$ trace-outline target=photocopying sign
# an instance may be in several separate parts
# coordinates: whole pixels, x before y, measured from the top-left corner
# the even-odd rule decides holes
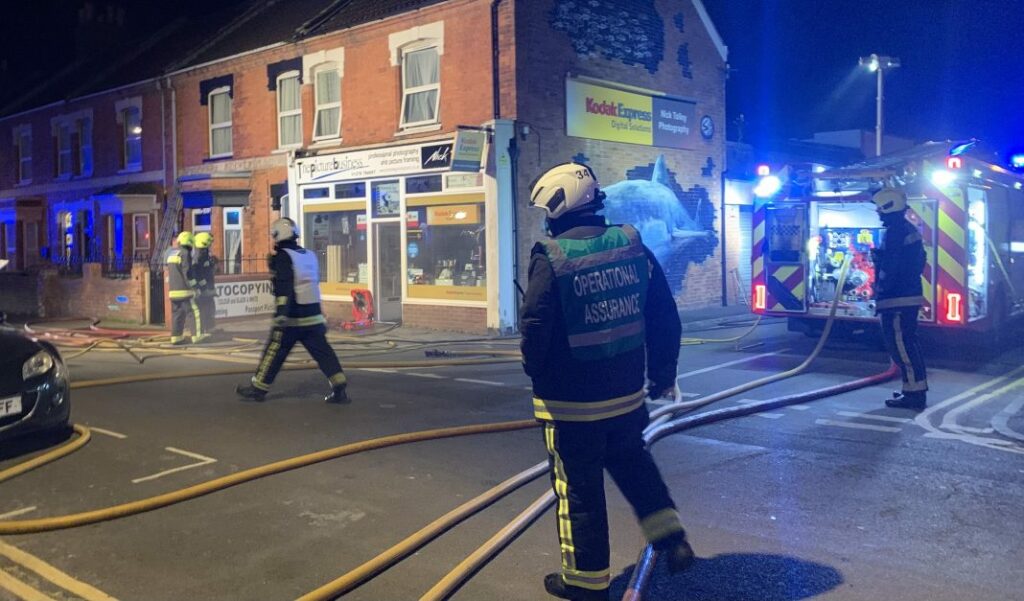
[[[217,295],[215,305],[216,309],[215,314],[216,318],[244,317],[271,314],[276,310],[270,281],[264,280],[239,281],[220,283],[216,284],[216,291]]]

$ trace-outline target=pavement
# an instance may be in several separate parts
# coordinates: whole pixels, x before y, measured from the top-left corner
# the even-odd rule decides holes
[[[701,560],[688,572],[673,577],[658,567],[645,600],[653,601],[877,601],[1019,601],[1024,582],[1018,559],[1024,555],[1024,440],[1020,440],[1024,349],[1017,347],[968,353],[950,344],[926,349],[932,387],[929,410],[920,415],[884,408],[892,383],[688,430],[657,442],[653,451]],[[539,431],[527,430],[410,444],[345,457],[262,479],[149,513],[58,532],[3,537],[0,541],[0,599],[21,599],[15,580],[53,600],[281,600],[295,598],[347,572],[446,512],[513,474],[546,459]],[[73,419],[94,429],[94,440],[75,454],[1,484],[0,520],[39,518],[83,511],[159,494],[259,465],[377,436],[449,426],[530,418],[529,381],[514,362],[496,365],[350,369],[352,405],[331,407],[319,401],[328,384],[316,370],[282,372],[265,404],[240,403],[231,391],[246,375],[195,377],[75,390],[72,396]],[[358,601],[416,600],[454,566],[549,488],[544,476],[476,515],[401,563],[343,598]],[[686,399],[699,399],[730,386],[787,370],[804,360],[815,341],[771,321],[758,327],[744,343],[681,346],[678,381]],[[450,598],[464,601],[546,599],[540,579],[559,565],[554,515],[549,510]],[[879,372],[888,364],[881,351],[856,339],[835,339],[805,374],[721,401],[709,408],[735,407]],[[70,362],[75,381],[118,375],[238,368],[252,370],[260,349],[212,345],[212,355],[158,355],[141,364],[122,352],[90,353]],[[440,343],[463,336],[402,328],[336,345],[343,361],[424,358],[424,350],[515,350],[511,339],[456,345]],[[610,481],[607,486],[614,599],[621,597],[643,542],[630,507]],[[683,317],[726,338],[746,331],[742,313]],[[31,457],[53,441],[41,441],[35,447],[0,451],[0,470]],[[267,332],[251,324],[229,328],[232,334]],[[381,340],[408,341],[388,349]]]

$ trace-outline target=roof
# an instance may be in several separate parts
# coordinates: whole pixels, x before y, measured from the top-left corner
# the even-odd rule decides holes
[[[234,3],[210,3],[218,10],[200,15],[182,16],[154,30],[144,31],[130,39],[69,63],[65,68],[27,86],[18,88],[18,95],[0,93],[0,118],[59,102],[103,92],[279,43],[285,43],[349,28],[440,3],[446,0],[241,0]]]

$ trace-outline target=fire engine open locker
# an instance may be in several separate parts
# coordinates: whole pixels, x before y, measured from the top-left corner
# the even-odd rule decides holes
[[[840,169],[791,166],[762,179],[756,191],[752,221],[752,310],[758,314],[788,317],[791,330],[813,331],[822,328],[833,299],[839,294],[837,322],[875,321],[873,294],[875,273],[870,250],[881,245],[883,230],[870,196],[884,184],[899,187],[908,194],[908,217],[921,231],[928,259],[922,276],[925,303],[919,316],[921,325],[977,333],[993,331],[1024,313],[1024,177],[975,156],[975,151],[951,150],[948,143],[931,143]],[[840,267],[847,258],[852,262],[843,290],[836,290]]]

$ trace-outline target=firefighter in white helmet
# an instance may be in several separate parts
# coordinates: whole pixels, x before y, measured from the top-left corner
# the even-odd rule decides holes
[[[905,193],[895,188],[887,187],[874,194],[872,199],[885,230],[881,247],[872,253],[876,274],[874,291],[876,312],[880,317],[883,339],[893,361],[900,367],[902,374],[902,391],[886,401],[886,406],[920,411],[926,407],[926,392],[928,388],[925,364],[917,340],[918,313],[924,301],[921,277],[926,261],[926,256],[920,232],[906,217],[908,205]]]
[[[549,574],[543,582],[549,595],[577,601],[604,601],[609,598],[610,556],[603,472],[606,468],[635,511],[645,536],[668,560],[671,571],[684,570],[695,559],[669,492],[641,436],[649,420],[644,398],[677,397],[676,372],[682,325],[662,268],[632,226],[609,225],[596,213],[603,208],[604,195],[590,166],[569,162],[550,169],[532,184],[530,205],[544,210],[550,239],[537,243],[532,250],[527,291],[521,313],[523,368],[532,379],[535,417],[543,422],[553,489],[558,498],[558,530],[561,547],[561,572]]]
[[[332,390],[324,399],[329,403],[349,403],[346,391],[347,380],[337,357],[326,338],[326,320],[321,311],[319,291],[319,268],[316,254],[298,245],[299,230],[290,218],[281,218],[272,223],[271,236],[275,243],[275,252],[270,258],[270,269],[273,275],[272,283],[276,306],[272,329],[257,370],[249,385],[236,387],[236,392],[246,401],[263,401],[289,353],[297,341],[302,343],[331,384]]]

